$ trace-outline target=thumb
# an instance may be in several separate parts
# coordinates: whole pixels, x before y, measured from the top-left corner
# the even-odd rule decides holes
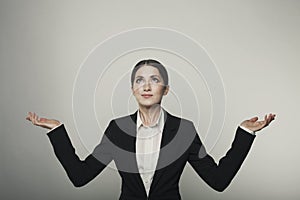
[[[258,117],[254,117],[249,120],[252,122],[256,122],[258,119]]]

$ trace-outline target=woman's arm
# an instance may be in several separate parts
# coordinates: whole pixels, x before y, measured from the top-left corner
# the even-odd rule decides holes
[[[230,149],[229,149],[224,157],[220,159],[220,160],[218,165],[211,156],[207,154],[204,147],[201,142],[197,133],[195,138],[189,150],[189,156],[188,160],[192,167],[203,180],[214,189],[220,192],[226,189],[238,171],[246,157],[256,136],[247,132],[238,126],[235,137]],[[253,131],[258,131],[270,124],[271,121],[274,120],[275,116],[271,114],[262,121],[257,121],[257,118],[253,118],[249,120],[245,120],[241,125]]]
[[[64,125],[57,120],[44,118],[40,118],[34,113],[30,113],[26,119],[30,121],[35,125],[50,129],[54,129],[47,133],[47,134],[53,147],[56,156],[62,165],[66,172],[69,178],[75,187],[79,187],[85,185],[99,174],[106,166],[112,159],[109,152],[105,152],[105,160],[107,160],[106,164],[102,163],[91,154],[85,158],[82,162],[76,154],[75,150],[71,142]],[[106,137],[104,136],[100,144],[104,152],[106,148]]]

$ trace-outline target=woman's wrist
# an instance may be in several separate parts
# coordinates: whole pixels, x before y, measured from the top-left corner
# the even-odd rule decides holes
[[[54,125],[49,129],[53,129],[61,125],[61,122],[58,121],[54,123]]]
[[[51,129],[49,126],[49,130],[46,132],[48,133],[52,131],[62,125],[62,123],[58,122],[60,123],[56,123],[56,125],[51,127]]]

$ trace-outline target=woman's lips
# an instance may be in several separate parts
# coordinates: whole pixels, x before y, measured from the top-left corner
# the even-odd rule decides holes
[[[154,95],[148,94],[143,94],[141,95],[145,98],[149,98],[153,96]]]

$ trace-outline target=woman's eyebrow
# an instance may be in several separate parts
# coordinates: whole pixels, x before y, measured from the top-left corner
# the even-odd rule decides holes
[[[155,77],[160,79],[160,76],[156,75],[152,75],[149,77],[154,78]]]
[[[158,78],[160,79],[160,76],[158,75],[151,75],[150,78],[155,78],[153,77]],[[135,79],[142,78],[144,78],[144,76],[136,76]]]

